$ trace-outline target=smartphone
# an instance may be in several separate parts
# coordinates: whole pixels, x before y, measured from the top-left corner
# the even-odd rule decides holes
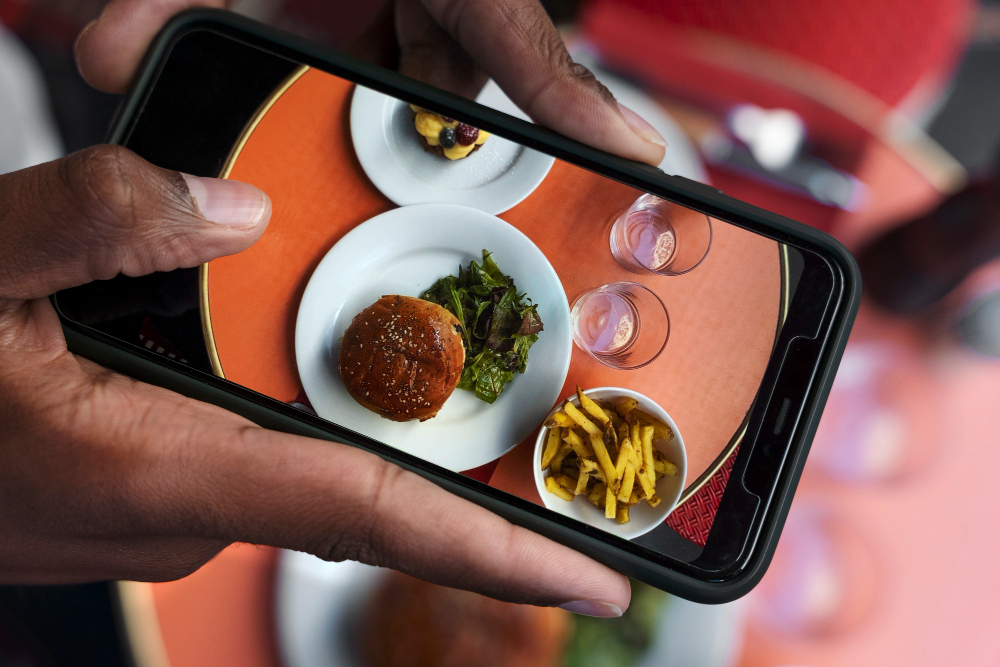
[[[852,256],[828,235],[735,200],[706,185],[595,150],[537,126],[230,13],[196,10],[177,17],[158,35],[113,127],[110,140],[167,169],[253,183],[271,196],[274,214],[265,235],[251,249],[195,268],[91,283],[54,296],[72,350],[122,372],[241,413],[262,426],[356,445],[428,478],[446,489],[638,579],[694,601],[725,602],[743,595],[761,578],[771,557],[859,302],[860,281]],[[364,336],[351,323],[387,295],[420,299],[456,317],[452,330],[465,357],[449,370],[453,390],[434,417],[429,396],[421,421],[393,412],[367,391],[417,391],[436,377],[398,347],[420,343],[416,337],[395,342]],[[346,348],[362,354],[361,371],[400,362],[405,368],[387,381],[350,379]]]

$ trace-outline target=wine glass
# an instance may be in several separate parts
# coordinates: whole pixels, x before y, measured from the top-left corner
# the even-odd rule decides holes
[[[611,228],[610,243],[612,254],[621,266],[634,273],[650,272],[661,275],[680,275],[695,269],[706,257],[712,242],[712,229],[710,220],[705,214],[649,194],[644,194],[616,219]]]
[[[629,370],[642,367],[656,359],[665,347],[669,334],[669,317],[665,306],[656,294],[643,285],[632,282],[616,282],[588,291],[576,299],[571,309],[573,338],[576,345],[602,363],[614,368]]]

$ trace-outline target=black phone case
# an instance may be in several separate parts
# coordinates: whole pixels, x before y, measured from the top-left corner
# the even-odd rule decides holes
[[[131,121],[141,110],[165,56],[174,42],[192,30],[213,30],[281,56],[333,72],[343,72],[359,84],[390,94],[403,95],[424,107],[454,110],[449,115],[472,122],[484,129],[518,134],[518,141],[588,169],[606,173],[612,169],[616,179],[716,217],[739,223],[740,218],[768,231],[777,241],[813,247],[825,254],[840,282],[840,301],[810,391],[751,554],[734,576],[710,580],[682,567],[669,567],[621,547],[608,534],[557,515],[541,516],[535,505],[371,440],[248,389],[205,374],[140,347],[129,344],[61,316],[69,350],[131,377],[231,410],[269,429],[361,446],[515,523],[569,546],[629,576],[695,602],[724,603],[745,595],[761,579],[772,557],[860,302],[860,274],[852,255],[832,237],[807,226],[728,197],[715,188],[599,151],[550,131],[500,113],[276,29],[222,10],[193,10],[178,15],[165,26],[151,46],[130,93],[124,101],[109,135],[109,143],[122,143]]]

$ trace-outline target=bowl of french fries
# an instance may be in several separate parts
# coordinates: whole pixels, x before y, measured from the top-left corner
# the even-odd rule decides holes
[[[535,482],[544,504],[548,508],[627,539],[638,537],[661,525],[677,504],[685,483],[687,463],[683,438],[669,414],[649,398],[635,391],[616,387],[603,387],[583,391],[578,386],[576,394],[563,401],[551,412],[540,430],[533,459]]]

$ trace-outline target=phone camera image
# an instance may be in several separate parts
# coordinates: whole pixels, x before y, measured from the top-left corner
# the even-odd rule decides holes
[[[790,404],[785,426],[774,433],[765,413],[793,341],[826,335],[835,284],[825,255],[798,247],[764,212],[757,221],[723,198],[683,185],[705,175],[672,161],[679,151],[696,155],[679,130],[659,171],[587,148],[495,110],[520,113],[494,82],[486,85],[475,104],[386,71],[384,81],[365,78],[351,61],[327,67],[290,46],[284,56],[209,30],[193,28],[176,40],[144,82],[142,103],[133,98],[114,137],[145,159],[181,172],[248,183],[267,194],[273,207],[266,231],[246,249],[191,268],[139,278],[122,277],[59,294],[62,315],[173,367],[277,420],[257,422],[365,448],[520,523],[584,551],[596,544],[622,562],[627,552],[659,574],[684,567],[691,581],[710,587],[712,568],[744,568],[752,555],[740,550],[770,525],[756,509],[789,478],[778,473],[799,433],[800,396]],[[745,485],[754,475],[764,443],[774,449],[767,484]],[[807,381],[821,362],[822,340],[804,347],[815,357],[795,357]],[[204,71],[201,54],[216,53],[215,69]],[[197,110],[181,100],[201,99]]]

